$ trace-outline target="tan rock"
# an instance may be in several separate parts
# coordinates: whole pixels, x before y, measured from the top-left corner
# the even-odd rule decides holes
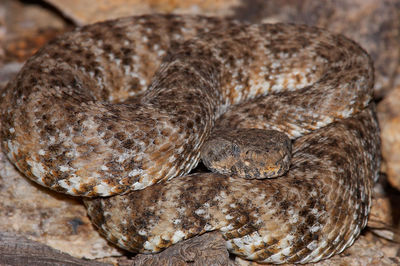
[[[400,191],[400,103],[400,86],[399,86],[388,94],[378,105],[378,116],[381,129],[382,155],[385,162],[385,171],[387,175],[389,183]]]
[[[239,0],[188,0],[184,1],[174,0],[103,0],[88,0],[84,1],[76,0],[71,0],[67,1],[61,0],[47,0],[45,1],[57,7],[60,11],[79,25],[81,25],[120,17],[153,13],[171,13],[171,12],[179,14],[186,13],[192,14],[223,15],[227,15],[232,14],[233,10],[229,8],[239,5]]]

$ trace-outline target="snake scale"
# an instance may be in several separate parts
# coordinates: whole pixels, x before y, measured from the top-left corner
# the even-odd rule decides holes
[[[25,175],[36,182],[58,192],[85,197],[85,205],[93,222],[107,239],[127,250],[146,253],[157,252],[175,243],[209,231],[218,230],[222,233],[229,251],[249,260],[276,263],[299,263],[314,262],[340,252],[351,244],[366,224],[371,202],[371,189],[378,176],[380,161],[379,129],[372,100],[373,82],[373,67],[369,56],[353,41],[314,27],[289,24],[248,24],[232,20],[198,16],[148,15],[103,22],[78,28],[52,41],[30,58],[19,73],[1,93],[1,135],[3,148],[9,159]],[[293,143],[292,157],[289,171],[281,177],[261,180],[211,173],[188,174],[198,163],[203,144],[217,128],[224,130],[239,128],[253,128],[277,130],[285,133]]]

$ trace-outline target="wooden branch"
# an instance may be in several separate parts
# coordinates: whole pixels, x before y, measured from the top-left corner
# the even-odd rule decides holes
[[[60,265],[89,266],[109,266],[110,264],[101,263],[82,259],[75,258],[67,254],[52,248],[44,244],[34,241],[28,239],[10,232],[0,232],[0,265],[14,265],[47,266],[45,265],[54,266]]]

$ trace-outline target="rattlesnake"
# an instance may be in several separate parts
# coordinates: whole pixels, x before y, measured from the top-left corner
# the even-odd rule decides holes
[[[107,21],[79,28],[52,41],[28,61],[14,80],[10,82],[1,95],[2,145],[8,157],[22,173],[38,183],[57,191],[73,195],[86,196],[85,203],[92,221],[109,240],[126,249],[136,252],[157,252],[177,242],[208,231],[221,230],[230,251],[245,258],[262,262],[313,262],[340,252],[352,243],[366,223],[371,203],[371,186],[378,176],[379,163],[379,132],[371,99],[373,84],[373,71],[371,59],[357,44],[340,35],[335,35],[314,27],[288,24],[268,24],[252,25],[231,20],[196,16],[151,15]],[[293,140],[292,162],[288,173],[275,179],[249,180],[214,173],[185,175],[197,165],[203,144],[215,128],[249,128],[280,130]]]

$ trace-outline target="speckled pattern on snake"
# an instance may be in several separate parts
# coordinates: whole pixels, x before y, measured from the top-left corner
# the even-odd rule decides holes
[[[380,162],[379,149],[379,133],[374,107],[371,103],[373,87],[373,67],[369,56],[355,43],[340,35],[335,35],[320,29],[301,25],[283,24],[252,25],[227,19],[209,18],[198,16],[151,15],[114,20],[82,27],[64,35],[49,43],[27,62],[15,79],[1,93],[1,135],[4,151],[19,170],[35,182],[59,192],[86,197],[85,202],[92,221],[107,239],[130,251],[147,253],[159,251],[177,242],[209,231],[218,230],[222,233],[229,251],[249,260],[277,263],[290,262],[305,263],[327,258],[351,245],[366,224],[371,202],[371,189],[378,176]],[[284,175],[275,179],[251,180],[214,173],[186,174],[198,164],[202,145],[215,128],[256,128],[281,130],[294,142],[290,170]]]

